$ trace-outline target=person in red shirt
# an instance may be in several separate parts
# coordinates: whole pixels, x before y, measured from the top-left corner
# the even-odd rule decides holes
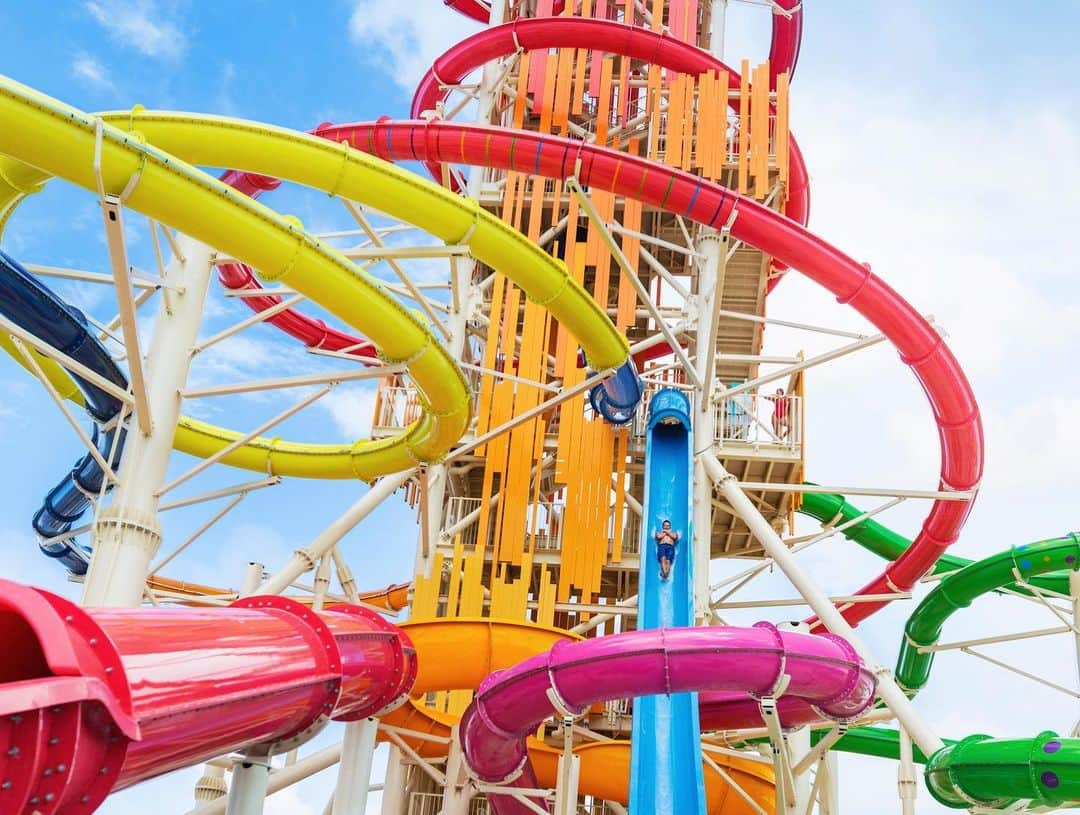
[[[772,428],[778,439],[785,440],[790,431],[791,413],[790,397],[786,396],[783,388],[777,388],[775,395],[764,397],[773,404]]]

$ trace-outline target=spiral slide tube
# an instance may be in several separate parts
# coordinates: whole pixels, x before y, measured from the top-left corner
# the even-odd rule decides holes
[[[791,678],[784,695],[800,697],[816,707],[823,718],[848,719],[867,709],[873,700],[876,682],[848,643],[838,636],[782,632],[767,622],[750,628],[704,627],[629,632],[576,643],[557,643],[550,651],[524,661],[508,671],[495,672],[482,683],[472,704],[461,719],[460,732],[464,754],[472,773],[482,781],[526,788],[535,787],[535,777],[528,760],[526,738],[544,719],[556,713],[580,713],[595,702],[654,694],[671,694],[710,690],[739,691],[759,696],[775,694],[785,674]],[[529,811],[511,796],[489,796],[496,814]]]
[[[318,613],[280,596],[249,597],[225,609],[85,609],[48,592],[0,580],[0,638],[6,658],[0,685],[0,812],[44,815],[93,812],[110,792],[168,771],[240,749],[286,750],[310,736],[328,719],[352,721],[390,710],[404,701],[417,673],[415,654],[407,636],[378,615],[359,606],[336,606]]]
[[[690,400],[683,392],[673,389],[662,389],[650,399],[646,440],[642,535],[639,574],[638,630],[669,630],[693,626],[692,475]],[[706,804],[703,773],[699,758],[701,741],[697,693],[646,695],[634,700],[632,727],[632,753],[630,783],[630,809],[635,812],[647,812],[665,815],[704,815]],[[665,520],[681,536],[667,580],[660,578],[655,537]]]
[[[376,205],[383,212],[410,222],[452,243],[466,241],[475,257],[503,271],[537,301],[541,302],[577,337],[595,368],[618,368],[628,362],[627,343],[584,290],[568,274],[565,266],[477,205],[407,173],[339,145],[291,131],[209,116],[136,111],[104,117],[136,129],[155,147],[147,147],[107,124],[102,127],[106,189],[122,189],[135,171],[141,173],[128,205],[267,272],[267,279],[283,280],[370,336],[387,359],[405,361],[428,409],[423,418],[395,438],[351,445],[305,445],[258,438],[223,459],[227,463],[264,472],[310,477],[367,478],[410,467],[417,461],[437,460],[462,434],[471,409],[466,380],[430,330],[338,252],[314,240],[265,208],[172,157],[165,158],[159,147],[200,165],[239,167],[262,175],[286,178]],[[0,115],[26,125],[0,133],[0,150],[28,163],[1,162],[0,217],[6,218],[22,196],[39,188],[50,172],[92,189],[96,185],[91,171],[94,119],[9,80],[0,81]],[[200,456],[213,455],[240,435],[186,419],[177,430],[176,448]],[[282,267],[281,257],[293,257]]]
[[[280,329],[309,347],[328,351],[343,352],[361,359],[377,357],[377,350],[371,342],[326,325],[323,321],[306,315],[295,309],[289,308],[268,318],[264,322]],[[277,188],[280,184],[279,180],[247,172],[228,171],[221,176],[222,181],[245,195],[255,198],[263,192]],[[218,280],[227,288],[234,290],[246,290],[259,289],[261,285],[251,267],[237,262],[218,265]],[[242,297],[242,301],[253,311],[259,312],[272,308],[281,302],[281,297],[274,295]]]
[[[958,490],[975,489],[981,476],[984,455],[981,421],[970,385],[943,338],[907,302],[868,269],[783,216],[720,185],[615,150],[560,137],[492,127],[433,121],[381,121],[321,129],[320,135],[354,145],[389,160],[453,161],[563,179],[576,173],[581,183],[623,195],[685,216],[698,223],[720,228],[737,211],[731,234],[791,266],[850,304],[889,338],[927,393],[938,427],[942,451],[941,488]],[[972,501],[935,501],[914,544],[880,576],[859,591],[863,594],[891,594],[890,585],[907,590],[919,579],[958,536]],[[850,622],[857,624],[886,603],[855,603],[843,613]]]
[[[714,71],[728,71],[730,89],[739,90],[741,80],[738,74],[711,55],[694,46],[649,30],[616,22],[570,17],[525,19],[483,30],[456,44],[437,60],[420,82],[414,95],[411,113],[414,119],[431,110],[451,92],[446,86],[460,83],[472,72],[487,62],[515,53],[519,47],[528,52],[560,47],[589,49],[633,57],[670,70],[698,74]],[[809,213],[809,185],[805,161],[793,136],[790,140],[790,172],[787,192],[786,215],[805,226]],[[645,160],[654,172],[666,178],[671,169]],[[438,160],[428,159],[429,169],[436,178],[441,176]]]
[[[0,312],[10,320],[125,390],[127,380],[96,335],[88,329],[87,321],[80,311],[60,300],[9,256],[0,251]],[[39,545],[43,553],[58,560],[73,574],[85,574],[89,552],[73,540],[45,544],[45,540],[68,532],[90,506],[90,496],[99,494],[104,480],[104,472],[94,457],[87,452],[48,494],[33,519],[34,530],[43,540]],[[94,422],[91,440],[106,461],[112,456],[117,462],[122,452],[125,431],[115,426],[103,431],[99,428],[116,418],[121,408],[120,400],[79,376],[73,380],[78,387],[70,395],[78,394]],[[22,357],[14,346],[9,346],[17,360]]]
[[[911,540],[888,528],[870,517],[845,529],[842,534],[848,539],[886,560],[897,560],[911,545]],[[863,511],[849,503],[843,496],[813,493],[805,493],[799,511],[824,523],[839,524],[851,521],[862,515]],[[1044,573],[1032,573],[1025,578],[1032,586],[1061,594],[1069,594],[1068,573],[1063,571]],[[946,553],[940,556],[932,568],[933,575],[957,571],[971,565],[975,561]],[[1013,592],[1030,595],[1030,591],[1023,586],[1011,584],[1001,587]]]

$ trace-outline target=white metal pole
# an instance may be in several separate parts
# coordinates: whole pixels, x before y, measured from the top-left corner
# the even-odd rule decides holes
[[[868,648],[822,590],[806,573],[776,532],[738,485],[737,481],[710,452],[701,455],[714,482],[732,507],[783,572],[828,630],[845,638],[853,647],[878,680],[877,693],[893,712],[925,754],[929,755],[943,747],[944,743],[921,717],[910,700],[894,679],[891,671],[878,663]]]
[[[914,762],[913,747],[911,738],[905,728],[900,727],[899,734],[900,762],[898,768],[898,788],[902,811],[903,815],[915,815],[915,804],[917,793],[917,774]]]
[[[378,727],[377,719],[368,718],[361,721],[349,722],[346,726],[336,788],[334,795],[332,815],[362,815],[366,812],[372,764]]]
[[[710,17],[711,23],[709,51],[719,59],[723,60],[725,41],[726,15],[728,0],[711,0],[711,8]]]
[[[234,765],[231,786],[225,811],[227,815],[261,815],[267,792],[270,774],[270,760],[268,756],[248,754],[245,758]]]
[[[164,481],[190,364],[201,321],[211,270],[211,248],[184,236],[179,237],[182,259],[174,258],[166,268],[166,285],[176,287],[168,301],[162,300],[147,357],[147,398],[153,423],[148,434],[138,430],[134,421],[127,437],[118,476],[120,482],[111,505],[101,512],[93,532],[94,551],[84,587],[83,604],[90,606],[136,606],[141,603],[148,567],[162,540],[158,518],[159,497],[155,494]]]
[[[319,559],[325,555],[349,532],[385,499],[391,495],[415,473],[413,469],[383,476],[356,502],[314,539],[308,547],[297,551],[286,565],[259,586],[256,594],[279,594],[298,578],[315,567]]]
[[[811,749],[810,727],[801,727],[787,733],[787,745],[789,752],[789,766],[794,767]],[[809,772],[794,774],[795,799],[794,805],[796,813],[808,813],[810,809],[811,787],[811,781]],[[778,624],[778,629],[808,633],[810,628],[806,623],[795,621],[786,621]]]
[[[406,809],[405,791],[406,775],[405,769],[400,748],[391,744],[387,764],[387,769],[385,774],[381,810],[381,815],[405,815]]]
[[[834,751],[829,751],[824,758],[824,763],[820,770],[826,772],[826,777],[819,789],[819,808],[821,815],[839,815],[840,811],[839,802],[839,790],[838,786],[839,776],[839,767],[838,754]]]
[[[705,346],[715,344],[717,323],[715,306],[723,287],[723,275],[726,242],[713,230],[707,230],[698,238],[698,248],[704,259],[698,264],[697,331],[696,364],[701,385],[697,388],[693,428],[694,460],[693,507],[693,539],[694,577],[693,596],[695,624],[707,624],[711,618],[709,582],[709,568],[711,557],[712,517],[712,482],[697,452],[713,449],[715,432],[715,412],[713,404],[714,378],[708,369],[713,358]]]

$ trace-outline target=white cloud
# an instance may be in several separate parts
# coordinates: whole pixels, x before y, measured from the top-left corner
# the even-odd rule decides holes
[[[419,13],[412,3],[388,3],[381,0],[358,0],[349,21],[349,32],[352,43],[362,50],[364,58],[385,69],[400,86],[411,93],[420,77],[426,72],[436,58],[452,45],[478,30],[477,24],[462,16],[436,7]]]
[[[347,440],[353,441],[359,438],[367,437],[370,433],[375,400],[376,388],[372,386],[358,385],[340,385],[316,403],[329,413],[339,433]]]
[[[96,22],[104,28],[114,40],[133,48],[145,56],[176,59],[183,55],[187,46],[187,38],[169,12],[159,7],[155,0],[95,0],[84,5],[86,9]]]
[[[108,72],[104,65],[94,57],[84,53],[77,56],[72,65],[72,75],[95,89],[112,92],[116,90],[115,84],[109,77]]]

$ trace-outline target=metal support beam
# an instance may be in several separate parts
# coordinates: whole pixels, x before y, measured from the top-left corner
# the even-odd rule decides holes
[[[270,760],[268,756],[249,754],[234,765],[231,786],[227,799],[225,815],[261,815],[268,790],[270,775]]]
[[[360,721],[346,723],[346,727],[333,802],[332,815],[362,815],[366,812],[372,764],[378,727],[377,719],[368,718]]]
[[[849,642],[878,680],[878,695],[896,715],[925,754],[929,755],[945,745],[923,719],[887,668],[878,663],[852,627],[820,588],[809,576],[788,549],[778,534],[761,514],[739,486],[735,477],[728,472],[712,453],[703,453],[703,457],[710,476],[723,495],[793,585],[806,600],[821,622],[830,631],[843,637]]]
[[[258,594],[279,594],[304,573],[314,568],[320,558],[326,554],[349,532],[375,509],[380,504],[415,474],[415,470],[408,470],[383,476],[356,502],[314,539],[308,547],[297,551],[289,562],[259,586]]]
[[[181,392],[186,382],[192,354],[200,324],[211,271],[210,248],[182,236],[183,260],[174,258],[166,269],[166,281],[175,287],[169,310],[162,299],[147,357],[155,361],[147,376],[147,397],[154,421],[149,433],[129,433],[118,474],[119,482],[112,504],[100,513],[94,529],[93,554],[83,593],[83,604],[91,606],[138,606],[142,599],[148,567],[159,546],[161,535],[157,517],[159,510],[159,488],[165,478],[182,401]]]
[[[151,432],[152,422],[138,334],[135,305],[123,225],[123,208],[119,196],[105,195],[101,202],[114,284],[117,296],[121,326],[127,357],[130,385],[135,404],[134,418],[141,432],[146,436]]]
[[[652,312],[653,317],[672,350],[683,365],[687,376],[695,385],[700,386],[701,382],[697,372],[679,341],[665,321],[638,276],[637,271],[631,265],[604,221],[599,215],[583,188],[575,177],[571,177],[566,180],[566,186],[577,198],[580,206],[597,229],[602,239],[608,247],[622,272],[632,284],[642,304]]]

